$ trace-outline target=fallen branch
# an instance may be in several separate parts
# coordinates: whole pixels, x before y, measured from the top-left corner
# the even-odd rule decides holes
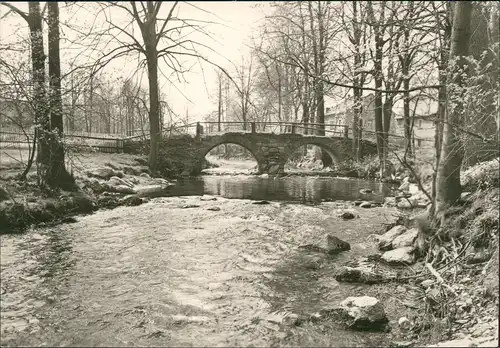
[[[446,288],[452,293],[456,296],[457,296],[457,293],[447,284],[446,284],[444,280],[438,272],[433,268],[431,264],[427,263],[425,265],[426,267],[433,276],[437,279],[439,284]]]
[[[432,204],[434,204],[431,196],[424,188],[422,183],[420,179],[415,171],[412,166],[407,163],[406,159],[402,159],[398,156],[396,152],[394,152],[394,154],[400,163],[408,169],[411,173],[415,179],[419,188],[419,190],[423,192]]]

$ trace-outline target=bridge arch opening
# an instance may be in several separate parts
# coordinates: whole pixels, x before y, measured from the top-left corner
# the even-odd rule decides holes
[[[313,143],[306,143],[294,148],[288,157],[285,166],[285,171],[319,171],[325,169],[322,158],[323,154],[326,153],[330,157],[331,163],[335,164],[339,162],[339,157],[332,148],[323,144]]]
[[[253,153],[248,147],[238,143],[227,141],[229,142],[222,142],[212,146],[206,151],[203,157],[203,163],[202,168],[204,173],[231,173],[252,174],[257,172],[259,168],[259,165],[255,155]]]

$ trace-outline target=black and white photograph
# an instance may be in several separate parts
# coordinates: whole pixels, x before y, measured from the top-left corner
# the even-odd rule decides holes
[[[500,47],[500,1],[363,1],[0,1],[0,347],[499,347]]]

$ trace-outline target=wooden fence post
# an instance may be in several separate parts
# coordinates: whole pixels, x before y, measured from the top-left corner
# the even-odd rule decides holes
[[[256,124],[255,122],[251,122],[251,131],[252,133],[256,133]]]
[[[291,130],[291,134],[296,134],[296,124],[294,123],[292,123]]]
[[[348,138],[349,132],[349,127],[350,126],[346,125],[344,127],[344,138]]]

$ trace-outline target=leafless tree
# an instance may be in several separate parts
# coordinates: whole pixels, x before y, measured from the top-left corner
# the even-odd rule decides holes
[[[436,213],[440,214],[457,201],[461,194],[460,175],[460,169],[462,164],[464,149],[460,140],[460,132],[463,127],[465,116],[465,107],[460,87],[463,86],[467,70],[467,57],[469,53],[469,43],[471,32],[471,22],[472,2],[457,2],[454,9],[453,26],[451,38],[450,64],[451,79],[450,83],[454,84],[457,88],[453,88],[449,90],[447,96],[450,100],[447,104],[446,121],[444,125],[444,129],[440,163],[437,174],[437,180],[436,184],[437,192],[435,205]]]

